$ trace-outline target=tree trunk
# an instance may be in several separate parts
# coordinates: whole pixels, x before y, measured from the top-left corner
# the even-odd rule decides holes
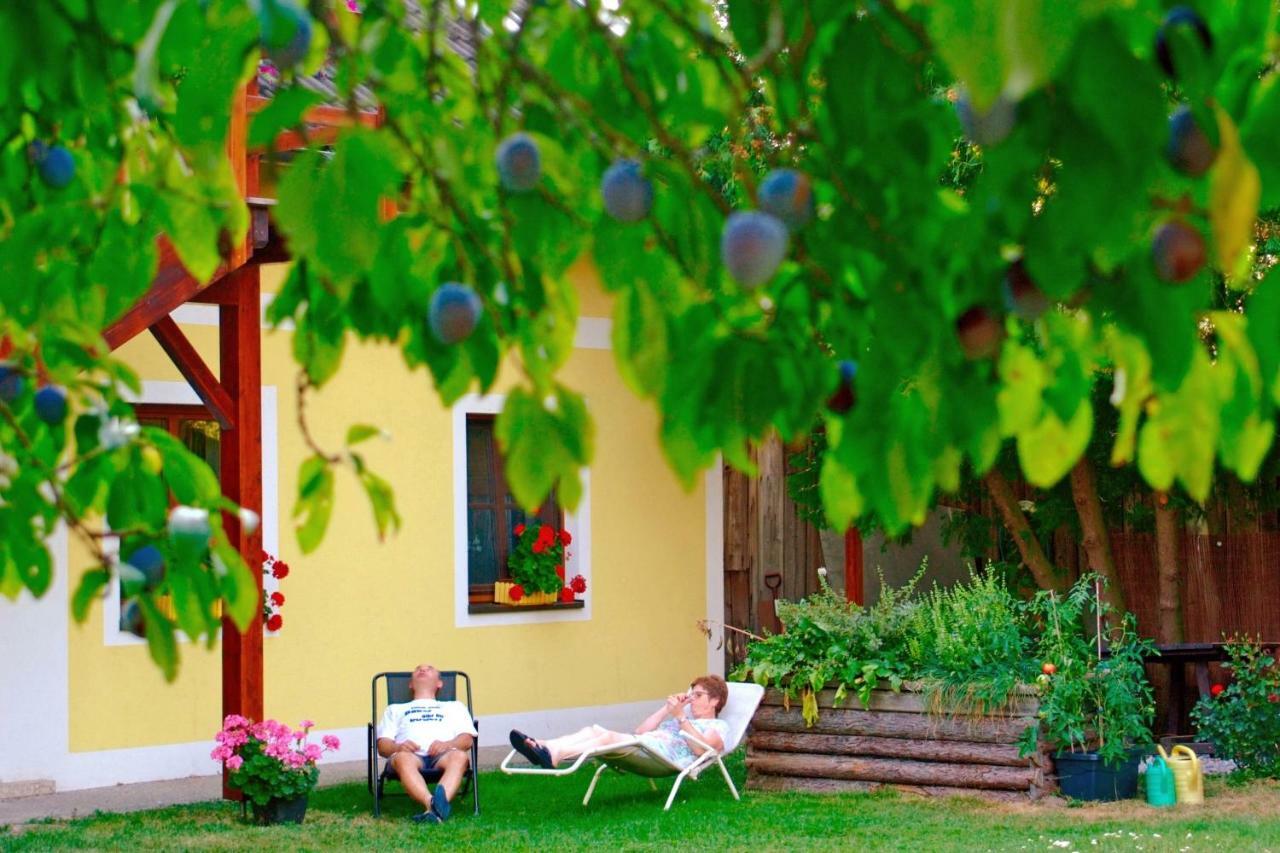
[[[1073,499],[1081,525],[1084,546],[1091,570],[1106,580],[1105,597],[1117,616],[1126,612],[1125,599],[1116,570],[1108,533],[1097,488],[1096,478],[1091,461],[1083,455],[1071,471],[1070,480]]]
[[[890,783],[986,789],[1027,790],[1038,783],[1043,785],[1043,771],[1037,767],[1025,768],[993,765],[963,764],[815,754],[763,752],[749,749],[746,760],[750,772],[768,775],[795,776]]]
[[[806,724],[799,707],[794,704],[790,710],[781,707],[761,705],[751,721],[755,731],[768,731],[922,739],[936,738],[985,743],[1016,743],[1030,725],[1039,724],[1036,717],[979,718],[949,717],[936,718],[930,715],[913,713],[823,709],[820,716],[812,726]]]
[[[1006,527],[1015,541],[1024,565],[1029,569],[1037,585],[1045,590],[1060,590],[1064,588],[1063,579],[1048,560],[1025,515],[1020,507],[1008,481],[994,466],[984,477],[984,481]]]
[[[1018,744],[1001,744],[933,739],[917,739],[764,731],[757,731],[751,735],[749,743],[754,750],[773,752],[792,752],[906,759],[911,760],[1027,767],[1033,764],[1033,758],[1021,756]]]
[[[1185,630],[1182,589],[1183,568],[1180,564],[1182,521],[1180,512],[1169,505],[1167,494],[1157,493],[1155,497],[1155,523],[1156,553],[1158,572],[1158,618],[1157,635],[1160,643],[1180,643],[1185,641]]]

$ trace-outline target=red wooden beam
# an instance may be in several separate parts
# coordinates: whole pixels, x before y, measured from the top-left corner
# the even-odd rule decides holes
[[[302,120],[303,124],[311,124],[343,127],[358,124],[369,127],[377,127],[382,123],[383,113],[382,109],[370,111],[357,110],[354,114],[344,107],[328,106],[313,106],[304,112]],[[248,94],[246,104],[249,115],[256,114],[270,104],[272,99],[254,94]]]
[[[223,431],[235,430],[235,404],[212,372],[205,364],[199,354],[171,317],[164,317],[150,326],[150,331],[217,421]]]
[[[859,605],[865,605],[864,582],[863,547],[862,537],[856,526],[851,526],[845,535],[845,591],[847,600]]]
[[[225,497],[262,516],[262,493],[260,286],[259,266],[252,265],[230,272],[227,280],[239,298],[233,303],[220,305],[220,368],[222,384],[233,404],[237,429],[225,436],[221,447],[221,483]],[[222,715],[238,714],[257,720],[263,719],[263,619],[260,605],[246,631],[241,634],[229,619],[224,617],[222,632]],[[235,515],[223,513],[223,521],[229,540],[244,558],[254,576],[261,600],[261,528],[246,532]],[[224,798],[238,798],[238,792],[229,788],[224,774]]]
[[[195,296],[205,285],[191,276],[185,269],[168,239],[162,236],[157,241],[159,252],[159,262],[156,275],[148,291],[123,315],[108,326],[103,335],[111,349],[115,350]],[[221,266],[214,272],[213,281],[226,273],[225,268]]]

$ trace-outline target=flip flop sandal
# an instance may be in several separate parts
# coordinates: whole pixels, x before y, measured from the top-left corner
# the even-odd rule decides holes
[[[447,821],[451,813],[451,805],[442,786],[437,785],[432,794],[432,810],[441,822]]]
[[[531,738],[517,730],[511,730],[509,737],[512,747],[534,765],[549,770],[554,768],[550,753],[545,747],[534,744]]]

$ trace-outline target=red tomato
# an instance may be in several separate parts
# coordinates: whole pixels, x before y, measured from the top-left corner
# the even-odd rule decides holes
[[[1046,675],[1052,675],[1056,673],[1057,669],[1056,665],[1051,662],[1045,662],[1042,666],[1042,672]]]
[[[1220,695],[1225,689],[1224,684],[1216,683],[1211,686],[1210,690],[1210,694],[1212,697],[1216,697]]]

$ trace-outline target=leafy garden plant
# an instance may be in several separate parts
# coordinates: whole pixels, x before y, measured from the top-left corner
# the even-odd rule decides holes
[[[517,540],[508,562],[509,573],[521,590],[521,594],[535,592],[560,594],[565,587],[564,580],[565,564],[568,554],[567,548],[572,542],[572,535],[567,531],[544,523],[527,525],[519,524],[514,529]],[[581,581],[581,590],[574,587],[572,591],[585,591],[585,581],[578,577],[574,581]]]
[[[1214,743],[1218,754],[1235,762],[1242,777],[1280,778],[1280,671],[1273,650],[1264,648],[1257,639],[1237,638],[1226,645],[1228,661],[1225,665],[1232,673],[1233,679],[1225,688],[1201,699],[1192,711],[1192,718],[1201,737]]]
[[[228,782],[256,806],[265,807],[271,800],[287,800],[307,793],[315,786],[319,773],[316,763],[325,752],[339,749],[340,741],[335,735],[325,735],[320,744],[307,743],[308,732],[315,725],[309,720],[303,720],[297,730],[274,720],[255,722],[235,714],[226,716],[222,729],[214,736],[217,744],[211,753],[211,758],[222,763],[230,773]]]
[[[1100,593],[1101,583],[1095,574],[1085,575],[1067,592],[1040,591],[1029,603],[1028,612],[1033,624],[1036,656],[1040,662],[1040,730],[1029,729],[1020,744],[1025,755],[1034,750],[1040,737],[1056,750],[1097,752],[1107,764],[1123,763],[1134,747],[1150,744],[1155,707],[1153,693],[1142,661],[1155,651],[1152,643],[1136,634],[1136,618],[1128,613],[1117,619]]]

